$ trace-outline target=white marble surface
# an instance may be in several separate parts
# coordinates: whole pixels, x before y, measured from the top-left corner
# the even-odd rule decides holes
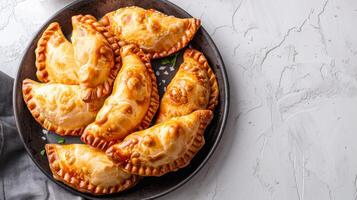
[[[231,89],[231,105],[228,123],[221,143],[210,161],[194,179],[178,190],[164,197],[163,199],[275,199],[280,200],[357,199],[357,34],[357,0],[200,0],[192,1],[174,0],[173,2],[201,20],[220,50],[225,62],[229,76]],[[52,14],[70,2],[69,0],[0,0],[0,70],[14,77],[23,50],[38,27]]]

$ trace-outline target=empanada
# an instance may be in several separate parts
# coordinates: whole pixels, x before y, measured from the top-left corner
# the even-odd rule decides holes
[[[206,127],[210,122],[213,116],[212,110],[198,110],[188,115],[172,118],[165,122],[155,125],[148,129],[130,134],[121,142],[110,147],[106,152],[110,158],[122,166],[125,171],[142,176],[161,176],[171,171],[175,171],[188,165],[193,157],[201,148],[204,144],[204,131]]]
[[[204,109],[208,109],[213,111],[218,102],[219,89],[216,78],[205,57],[201,52],[193,49],[186,49],[183,56],[184,60],[176,74],[168,86],[166,92],[165,92],[161,101],[156,124],[167,120],[173,117],[186,115],[196,110]]]
[[[118,9],[105,15],[100,21],[103,25],[108,27],[117,37],[120,42],[137,44],[146,53],[152,58],[159,58],[164,57],[176,52],[186,46],[195,34],[200,26],[200,20],[193,18],[182,19],[166,15],[158,11],[152,9],[146,10],[139,7],[133,6]]]
[[[74,50],[74,55],[76,63],[80,68],[79,74],[81,89],[82,87],[82,99],[87,102],[110,94],[112,85],[120,66],[120,52],[118,42],[106,28],[96,21],[95,17],[88,15],[78,15],[72,17],[73,32],[71,37]]]
[[[28,108],[35,119],[39,123],[45,128],[51,131],[53,131],[60,135],[80,135],[83,131],[86,125],[87,125],[94,121],[96,115],[102,105],[104,100],[99,100],[89,103],[84,103],[80,97],[80,87],[77,85],[67,85],[55,83],[38,83],[29,79],[25,79],[22,86],[23,96]]]
[[[54,178],[79,191],[99,195],[115,193],[125,190],[133,186],[138,182],[139,178],[138,176],[127,173],[121,169],[115,164],[101,151],[84,144],[72,144],[68,145],[46,144],[46,151],[50,167]]]
[[[127,45],[121,48],[122,67],[114,83],[114,87],[111,95],[106,100],[103,106],[99,112],[94,122],[86,128],[81,138],[83,142],[95,147],[102,149],[105,149],[109,146],[122,139],[132,132],[137,130],[143,129],[148,127],[158,107],[159,99],[155,74],[152,70],[149,58],[137,46],[133,45]]]
[[[42,82],[50,82],[68,84],[79,84],[79,76],[78,78],[79,68],[75,62],[72,44],[66,39],[61,30],[60,25],[56,22],[49,25],[42,35],[38,42],[37,47],[35,52],[36,56],[37,78]]]

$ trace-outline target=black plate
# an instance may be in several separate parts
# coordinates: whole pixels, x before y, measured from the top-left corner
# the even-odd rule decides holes
[[[47,133],[34,119],[28,110],[22,98],[22,81],[26,78],[37,80],[35,76],[35,50],[37,42],[43,31],[47,27],[49,23],[56,21],[61,24],[64,34],[69,36],[71,32],[71,16],[79,14],[92,14],[98,18],[102,17],[105,13],[115,10],[121,7],[134,5],[146,8],[152,8],[177,17],[185,18],[191,16],[179,7],[165,0],[103,0],[99,1],[91,0],[79,0],[67,6],[58,12],[46,23],[43,26],[35,36],[25,51],[21,64],[20,64],[14,87],[13,101],[16,123],[22,140],[29,155],[42,172],[55,182],[72,193],[91,199],[149,199],[158,197],[168,193],[176,189],[181,186],[193,177],[203,166],[208,160],[217,146],[222,136],[223,131],[228,113],[229,99],[229,87],[226,73],[222,59],[214,43],[206,31],[201,27],[189,45],[204,53],[217,77],[220,91],[219,104],[216,108],[214,118],[205,133],[206,144],[204,146],[193,159],[189,166],[176,172],[170,173],[161,177],[149,177],[145,178],[137,185],[131,189],[125,192],[116,194],[97,197],[92,195],[79,192],[55,180],[52,176],[46,157],[39,154],[46,143],[55,143],[57,136],[51,132]],[[175,67],[171,68],[168,66],[164,67],[160,64],[160,60],[154,60],[152,63],[158,78],[159,90],[161,97],[165,87],[169,82],[182,61],[182,52],[181,50]],[[78,138],[65,137],[67,143],[81,143]]]

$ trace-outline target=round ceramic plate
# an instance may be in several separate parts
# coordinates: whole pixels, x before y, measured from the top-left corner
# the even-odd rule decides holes
[[[160,177],[145,177],[141,182],[131,189],[122,193],[103,196],[95,196],[88,194],[79,192],[55,180],[52,176],[46,156],[41,155],[41,151],[43,150],[46,143],[54,143],[58,142],[59,136],[43,129],[34,119],[28,110],[26,105],[22,97],[22,81],[26,78],[36,80],[35,54],[34,54],[37,42],[45,28],[52,22],[57,21],[62,27],[64,33],[68,39],[72,30],[71,23],[71,16],[81,14],[89,14],[93,15],[99,19],[106,13],[113,11],[121,7],[136,5],[147,9],[152,8],[167,14],[182,18],[192,17],[189,14],[177,6],[167,1],[161,0],[103,0],[99,1],[93,0],[79,0],[67,6],[54,15],[39,31],[30,43],[24,54],[15,82],[14,88],[13,101],[16,122],[20,135],[28,153],[34,162],[40,169],[45,174],[52,180],[69,191],[80,196],[90,199],[149,199],[158,197],[168,193],[176,189],[181,186],[189,180],[200,170],[210,157],[217,146],[222,136],[223,131],[228,113],[229,99],[229,87],[226,73],[222,59],[214,43],[202,26],[188,46],[190,46],[204,53],[217,77],[219,88],[219,103],[214,112],[214,118],[205,133],[206,144],[196,155],[187,167],[176,172],[172,172]],[[160,96],[164,93],[166,86],[174,75],[179,66],[182,62],[182,49],[177,56],[177,60],[174,67],[161,60],[153,60],[152,63],[154,71],[157,76]],[[80,138],[70,137],[64,137],[65,143],[81,143]]]

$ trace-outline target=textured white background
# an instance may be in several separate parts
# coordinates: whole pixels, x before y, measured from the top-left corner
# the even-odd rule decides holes
[[[227,126],[222,141],[214,155],[197,176],[180,189],[164,197],[163,199],[274,199],[284,200],[323,199],[356,199],[357,195],[357,35],[357,0],[198,0],[192,1],[174,0],[173,2],[202,20],[203,25],[215,41],[224,59],[229,76],[231,91],[231,107]],[[16,73],[21,54],[35,31],[55,12],[71,1],[68,0],[0,0],[0,70],[12,76]]]

